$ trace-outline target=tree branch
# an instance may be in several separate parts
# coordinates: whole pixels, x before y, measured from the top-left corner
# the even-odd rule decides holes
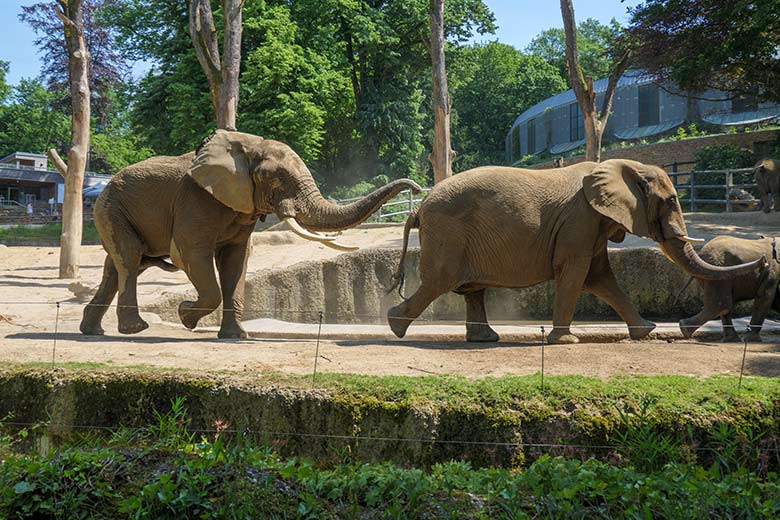
[[[50,160],[54,163],[55,167],[60,174],[63,178],[67,177],[68,173],[68,169],[66,163],[62,160],[57,151],[52,147],[48,152],[48,156]]]
[[[75,25],[72,20],[71,20],[65,15],[63,3],[59,2],[56,4],[51,4],[52,9],[56,15],[63,23],[67,27],[75,27]]]
[[[217,40],[215,36],[216,30],[214,27],[213,16],[209,2],[201,0],[191,0],[190,11],[190,28],[191,36],[196,53],[198,59],[208,76],[211,83],[211,76],[215,77],[221,74],[221,67],[219,50]]]
[[[632,53],[630,49],[625,49],[609,76],[608,83],[602,105],[601,111],[599,115],[599,120],[601,124],[605,125],[611,109],[614,95],[619,79],[628,68],[631,60]]]
[[[593,112],[592,104],[586,102],[592,92],[588,92],[587,85],[578,61],[578,55],[576,31],[576,23],[574,17],[574,12],[571,0],[560,0],[563,21],[564,23],[565,47],[565,54],[568,72],[571,85],[584,116]]]

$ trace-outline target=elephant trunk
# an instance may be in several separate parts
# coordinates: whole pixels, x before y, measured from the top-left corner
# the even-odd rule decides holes
[[[354,227],[365,221],[387,201],[402,191],[410,189],[417,194],[422,189],[414,182],[407,179],[396,180],[349,204],[341,205],[331,202],[323,197],[310,176],[302,181],[295,198],[295,219],[305,228],[311,231],[338,231]]]
[[[727,267],[715,266],[704,261],[694,250],[690,243],[678,238],[671,238],[659,243],[660,247],[667,257],[693,277],[700,279],[715,280],[721,280],[730,279],[750,273],[757,269],[763,269],[767,267],[766,259],[762,257],[755,261]]]

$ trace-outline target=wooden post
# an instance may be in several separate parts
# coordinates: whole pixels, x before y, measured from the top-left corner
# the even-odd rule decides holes
[[[733,172],[727,170],[726,174],[726,212],[732,212],[733,209],[730,197],[731,190],[733,186]]]
[[[80,251],[82,237],[83,213],[82,190],[90,139],[90,90],[88,78],[89,55],[84,36],[81,0],[58,0],[52,7],[63,23],[65,41],[68,52],[68,68],[72,110],[71,125],[71,144],[68,150],[68,162],[66,166],[54,148],[49,151],[49,156],[60,174],[64,177],[64,192],[59,270],[59,278],[77,278],[79,273]]]
[[[690,184],[691,212],[695,212],[697,209],[696,201],[695,186],[695,170],[690,171],[690,178],[689,180]]]

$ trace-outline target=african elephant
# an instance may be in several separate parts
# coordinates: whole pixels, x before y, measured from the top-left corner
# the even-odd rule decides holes
[[[415,182],[404,179],[395,181],[348,205],[340,206],[324,200],[305,164],[291,148],[283,143],[243,133],[219,130],[194,152],[176,157],[154,157],[127,167],[115,175],[95,202],[94,220],[107,256],[99,290],[84,311],[80,329],[84,334],[102,334],[101,320],[115,295],[119,291],[117,312],[119,332],[129,334],[144,330],[148,325],[139,316],[136,292],[137,277],[140,271],[149,266],[183,269],[197,290],[197,301],[183,301],[178,309],[181,321],[187,328],[194,328],[199,319],[215,310],[223,302],[223,315],[218,337],[223,338],[246,337],[240,322],[243,306],[244,281],[250,248],[250,237],[257,220],[274,213],[300,235],[337,249],[354,250],[316,232],[342,230],[362,223],[386,201],[404,189],[420,190]],[[219,283],[214,270],[215,263],[219,276]],[[176,267],[165,261],[167,256]]]
[[[760,195],[763,211],[768,214],[771,208],[769,194],[772,193],[772,202],[775,211],[780,211],[780,160],[765,159],[758,162],[754,167],[753,171],[755,179]]]
[[[733,305],[741,301],[754,300],[750,331],[747,336],[748,341],[760,342],[760,330],[770,308],[780,311],[780,299],[778,295],[778,285],[780,281],[780,264],[777,260],[776,242],[775,238],[762,238],[758,240],[750,240],[727,236],[719,236],[708,242],[700,251],[701,258],[714,265],[727,266],[753,261],[762,257],[771,258],[770,267],[762,273],[756,271],[728,280],[697,280],[702,289],[704,302],[703,309],[696,315],[680,321],[680,329],[687,339],[706,322],[720,315],[723,326],[723,341],[741,341],[732,324],[731,313]]]
[[[576,302],[583,288],[612,306],[628,325],[631,339],[640,339],[652,331],[656,325],[641,317],[618,285],[609,264],[606,242],[623,240],[626,232],[654,239],[671,259],[689,273],[701,278],[726,279],[760,269],[761,260],[730,268],[713,266],[703,262],[693,250],[675,190],[667,174],[660,168],[626,160],[611,160],[600,163],[586,162],[558,169],[528,170],[495,166],[481,167],[458,174],[436,185],[406,222],[401,263],[395,277],[395,286],[402,287],[404,275],[404,258],[410,229],[418,227],[421,248],[419,264],[421,285],[412,296],[388,311],[389,326],[397,336],[403,337],[409,325],[439,295],[452,291],[466,296],[467,341],[498,341],[498,336],[487,323],[483,294],[487,287],[527,287],[549,280],[555,280],[553,330],[548,339],[554,343],[574,343],[579,340],[569,332]]]

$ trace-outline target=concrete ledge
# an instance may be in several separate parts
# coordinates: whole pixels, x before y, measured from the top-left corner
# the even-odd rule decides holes
[[[401,301],[396,291],[387,294],[386,290],[398,265],[400,249],[366,249],[323,261],[303,262],[284,269],[251,273],[247,277],[244,320],[268,318],[291,322],[316,323],[321,310],[324,314],[324,323],[357,324],[385,324],[387,309]],[[697,313],[701,307],[700,290],[695,282],[677,298],[677,294],[689,278],[682,270],[667,260],[658,248],[610,249],[610,261],[619,283],[640,313],[648,319],[676,320]],[[554,295],[553,283],[547,282],[524,289],[488,289],[487,294],[487,312],[491,322],[551,320]],[[465,302],[462,296],[450,292],[436,299],[421,316],[421,321],[462,321],[465,316]],[[619,321],[617,314],[607,305],[592,295],[583,293],[578,302],[574,320]],[[170,295],[157,303],[154,311],[168,321],[177,322],[176,308],[179,302],[195,295],[191,289],[188,294]],[[407,253],[405,295],[410,295],[419,286],[418,265],[419,249]],[[218,311],[205,318],[201,325],[217,325],[221,317]],[[749,306],[741,306],[736,311],[749,314]]]

